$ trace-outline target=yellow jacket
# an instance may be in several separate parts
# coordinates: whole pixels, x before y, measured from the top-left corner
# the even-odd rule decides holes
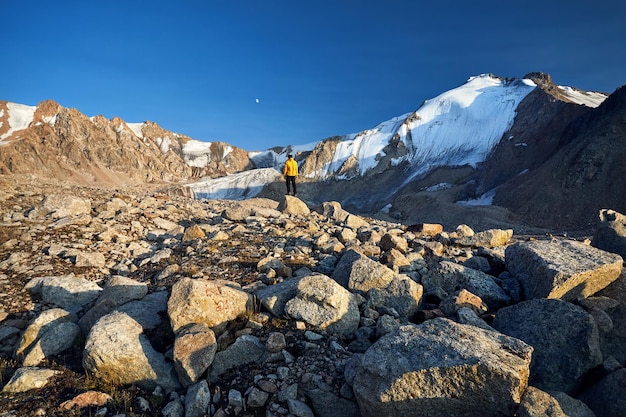
[[[285,163],[283,171],[283,175],[286,176],[297,176],[298,174],[298,167],[297,163],[293,158],[289,158]]]

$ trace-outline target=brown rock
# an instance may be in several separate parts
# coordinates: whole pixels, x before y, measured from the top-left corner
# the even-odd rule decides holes
[[[78,395],[70,400],[61,403],[60,408],[64,410],[69,410],[75,407],[83,408],[90,406],[105,406],[108,402],[112,401],[112,397],[108,394],[102,392],[94,391],[88,391]]]
[[[423,236],[435,236],[442,232],[443,232],[443,226],[440,224],[420,223],[422,224],[418,224],[407,226],[407,231],[419,234]]]
[[[196,224],[186,228],[183,235],[183,241],[190,241],[198,239],[204,239],[206,236],[203,230]]]

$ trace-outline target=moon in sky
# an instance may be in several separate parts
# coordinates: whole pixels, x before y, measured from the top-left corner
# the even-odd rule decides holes
[[[259,103],[260,101],[257,97],[256,99],[256,103]]]

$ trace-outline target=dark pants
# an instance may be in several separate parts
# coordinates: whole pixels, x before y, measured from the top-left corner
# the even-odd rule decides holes
[[[294,196],[297,192],[296,187],[296,177],[294,176],[285,176],[286,180],[287,194],[289,194],[291,189],[292,187]]]

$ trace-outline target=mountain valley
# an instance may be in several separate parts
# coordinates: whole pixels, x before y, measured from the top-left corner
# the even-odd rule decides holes
[[[626,86],[607,94],[554,85],[549,74],[532,73],[520,79],[483,75],[425,102],[415,110],[358,133],[259,151],[247,151],[223,142],[203,142],[163,129],[153,122],[129,123],[119,118],[90,117],[49,100],[33,106],[0,101],[0,417],[43,416],[285,417],[526,416],[540,415],[606,417],[626,414],[623,396],[626,378],[626,215]],[[298,196],[286,195],[281,167],[290,152],[299,163]]]

